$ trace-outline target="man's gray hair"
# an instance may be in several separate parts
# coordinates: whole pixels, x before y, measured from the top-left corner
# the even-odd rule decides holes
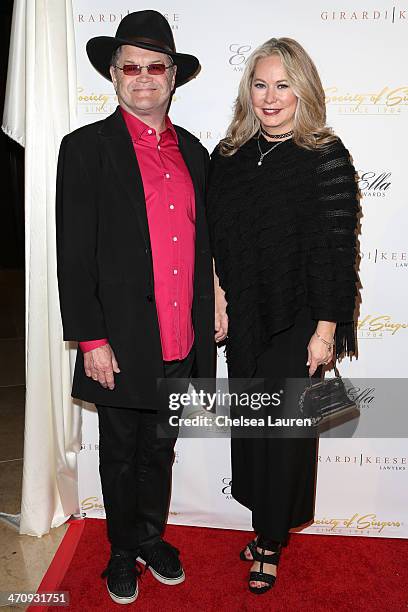
[[[116,66],[121,52],[122,46],[119,46],[113,53],[110,61],[110,65],[112,66]]]

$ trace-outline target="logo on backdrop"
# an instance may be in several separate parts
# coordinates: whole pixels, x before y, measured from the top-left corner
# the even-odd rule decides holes
[[[318,463],[338,465],[345,464],[359,468],[375,468],[381,471],[396,472],[401,472],[406,471],[408,463],[408,456],[397,456],[397,457],[382,455],[368,455],[361,453],[358,455],[336,455],[332,454],[328,455],[318,455]]]
[[[233,498],[231,494],[231,488],[232,482],[231,477],[223,477],[222,480],[222,487],[221,491],[223,495],[224,495],[226,499],[232,500]]]
[[[384,198],[389,193],[392,182],[392,173],[387,171],[369,170],[371,171],[360,171],[358,183],[361,195],[365,198]]]
[[[77,108],[80,115],[108,115],[114,112],[118,104],[118,99],[113,89],[112,85],[106,82],[106,92],[96,92],[86,89],[82,86],[78,86],[77,91]],[[172,103],[176,102],[179,96],[173,94]]]
[[[86,114],[111,114],[116,108],[118,103],[118,99],[113,89],[111,85],[107,82],[107,92],[95,92],[88,90],[81,86],[78,86],[77,91],[78,92],[77,99],[77,107],[80,112]],[[111,93],[109,89],[112,89]]]
[[[81,502],[81,516],[85,517],[90,513],[94,518],[95,516],[104,517],[105,515],[105,510],[104,505],[102,500],[95,496],[85,497]]]
[[[129,9],[124,9],[118,12],[102,12],[78,13],[76,16],[76,22],[79,24],[114,24],[118,25],[123,18],[134,11],[134,7]],[[169,10],[161,14],[167,19],[172,30],[179,30],[181,25],[181,17],[180,13]]]
[[[251,52],[252,48],[251,44],[243,43],[233,43],[228,46],[229,56],[228,62],[232,69],[236,72],[243,72],[247,59]]]
[[[375,400],[375,387],[362,387],[353,385],[352,389],[349,390],[348,393],[351,398],[358,401],[360,408],[369,408],[371,403]]]
[[[408,87],[398,84],[392,87],[382,86],[373,91],[359,91],[343,89],[336,86],[327,87],[325,90],[326,96],[326,104],[328,108],[333,107],[340,115],[365,115],[369,116],[378,115],[384,116],[389,115],[398,115],[405,111],[408,107]]]
[[[408,327],[408,322],[398,322],[393,320],[391,316],[386,314],[374,315],[369,314],[358,321],[357,328],[357,334],[359,339],[386,339],[397,336],[404,332]]]
[[[392,23],[403,22],[408,21],[408,10],[402,10],[394,6],[395,7],[387,7],[386,9],[378,10],[359,10],[351,11],[337,10],[321,11],[320,14],[320,20],[324,22],[334,21],[346,23],[352,21],[374,22],[385,21]]]
[[[398,530],[403,524],[403,522],[394,518],[392,520],[379,517],[374,513],[361,514],[356,513],[349,517],[325,517],[316,519],[312,525],[317,528],[318,533],[335,533],[345,535],[388,535],[397,534]]]
[[[387,266],[391,266],[398,269],[408,269],[408,252],[404,251],[390,251],[376,248],[374,249],[360,252],[361,260],[367,263],[371,264]]]
[[[217,143],[224,137],[225,133],[220,130],[204,129],[200,129],[192,130],[192,132],[201,142],[210,141],[214,141]]]
[[[80,449],[81,451],[85,450],[90,451],[99,451],[99,443],[86,443],[82,442],[81,445]]]

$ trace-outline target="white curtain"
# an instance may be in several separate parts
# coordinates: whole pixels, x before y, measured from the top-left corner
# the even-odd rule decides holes
[[[15,0],[3,129],[7,134],[25,147],[26,289],[26,377],[27,383],[23,482],[20,533],[40,536],[67,520],[71,514],[78,513],[77,472],[77,454],[80,448],[81,409],[72,403],[70,396],[71,372],[69,348],[63,341],[59,309],[56,270],[55,221],[55,185],[58,150],[62,137],[76,127],[76,73],[72,0]]]

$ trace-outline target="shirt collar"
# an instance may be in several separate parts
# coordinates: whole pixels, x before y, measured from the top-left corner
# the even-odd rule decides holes
[[[133,141],[139,141],[143,136],[148,134],[148,130],[152,128],[138,118],[127,111],[121,107],[120,108],[121,111],[129,132]],[[166,115],[165,120],[166,129],[160,134],[162,138],[170,135],[173,140],[178,144],[178,138],[177,133],[168,115]]]

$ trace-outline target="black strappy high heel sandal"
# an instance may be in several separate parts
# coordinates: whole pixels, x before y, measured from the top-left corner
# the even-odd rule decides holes
[[[239,555],[241,560],[245,561],[249,561],[253,562],[254,558],[250,559],[245,555],[246,550],[248,549],[252,555],[253,558],[254,554],[255,550],[256,552],[257,542],[257,537],[256,537],[246,545],[246,547],[242,550],[241,550]]]
[[[253,554],[254,561],[260,562],[260,571],[250,571],[248,585],[250,591],[255,594],[263,594],[272,588],[276,581],[276,576],[264,572],[264,564],[269,564],[277,566],[279,562],[281,549],[281,543],[271,540],[266,540],[260,536],[256,544],[257,547],[263,549],[260,554],[255,547]],[[250,583],[256,581],[266,583],[265,586],[259,587],[252,586]]]

